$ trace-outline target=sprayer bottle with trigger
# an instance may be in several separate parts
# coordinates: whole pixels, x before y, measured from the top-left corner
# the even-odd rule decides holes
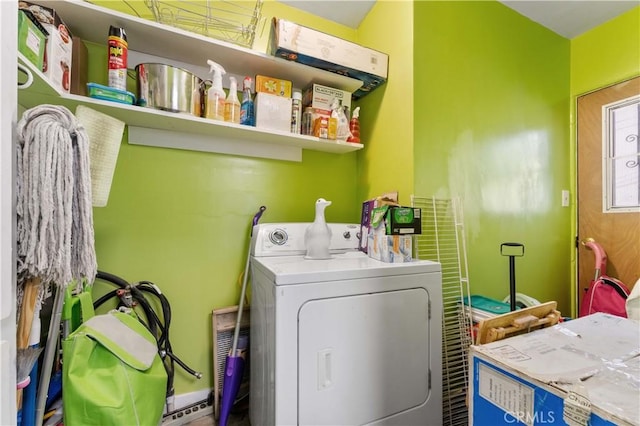
[[[211,60],[207,60],[207,62],[210,66],[210,71],[213,76],[211,87],[207,90],[207,100],[205,108],[205,117],[211,119],[224,121],[225,117],[224,115],[226,95],[222,86],[222,75],[226,74],[226,72],[222,66]]]
[[[240,103],[237,94],[237,81],[235,77],[231,76],[230,79],[230,85],[229,92],[224,105],[224,119],[226,122],[230,122],[238,124],[240,123]]]

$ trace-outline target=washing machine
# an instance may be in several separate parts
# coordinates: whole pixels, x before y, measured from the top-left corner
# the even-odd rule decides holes
[[[385,263],[372,259],[357,249],[359,224],[331,224],[331,258],[323,260],[305,259],[304,233],[309,223],[258,224],[253,230],[251,248],[250,419],[252,426],[325,425],[442,425],[442,381],[441,352],[442,297],[440,264],[428,261],[415,261],[407,263]]]

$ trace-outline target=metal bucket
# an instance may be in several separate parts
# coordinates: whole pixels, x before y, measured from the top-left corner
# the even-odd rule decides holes
[[[138,105],[173,112],[189,113],[199,118],[202,114],[203,80],[186,70],[173,66],[157,63],[144,63],[136,66],[136,82]]]

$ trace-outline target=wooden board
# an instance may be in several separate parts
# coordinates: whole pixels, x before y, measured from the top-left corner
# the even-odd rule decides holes
[[[560,318],[560,312],[556,310],[557,305],[557,301],[551,301],[542,304],[521,309],[486,319],[480,321],[476,338],[476,344],[484,344],[510,337],[557,324]]]

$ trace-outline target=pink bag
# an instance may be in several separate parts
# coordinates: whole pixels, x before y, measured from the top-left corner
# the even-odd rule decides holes
[[[626,301],[630,292],[626,285],[617,279],[602,275],[598,279],[592,282],[581,303],[579,316],[582,317],[597,312],[601,312],[627,318],[626,305]]]

